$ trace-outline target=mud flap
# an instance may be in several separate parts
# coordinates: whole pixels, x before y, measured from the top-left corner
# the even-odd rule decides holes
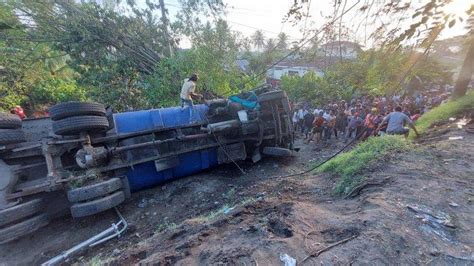
[[[278,147],[265,147],[262,152],[263,154],[271,156],[285,157],[289,157],[296,156],[295,152],[289,149]]]
[[[220,164],[233,162],[231,161],[245,160],[247,156],[245,146],[243,142],[242,142],[234,144],[226,145],[225,144],[223,148],[221,146],[218,150],[218,163]],[[223,150],[224,147],[225,150]]]
[[[253,163],[256,163],[261,160],[262,157],[260,152],[258,148],[256,148],[253,153],[251,158]]]

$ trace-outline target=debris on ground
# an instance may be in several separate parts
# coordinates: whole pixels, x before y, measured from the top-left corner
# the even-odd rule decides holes
[[[280,254],[280,259],[283,263],[284,261],[284,266],[296,266],[296,259],[295,259],[287,254]]]

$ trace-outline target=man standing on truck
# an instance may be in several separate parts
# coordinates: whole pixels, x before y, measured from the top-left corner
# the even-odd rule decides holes
[[[202,95],[200,94],[195,93],[196,83],[198,80],[198,75],[194,73],[190,77],[185,79],[183,84],[182,87],[180,95],[181,105],[181,110],[184,110],[185,105],[189,106],[190,114],[190,119],[192,118],[193,110],[193,103],[192,96],[197,97],[202,97]]]

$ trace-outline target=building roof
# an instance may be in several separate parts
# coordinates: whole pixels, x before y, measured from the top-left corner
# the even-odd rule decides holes
[[[287,61],[285,62],[280,62],[274,66],[272,67],[298,67],[315,68],[320,68],[317,64],[313,63],[305,63],[293,62]]]
[[[354,47],[355,48],[361,49],[361,45],[355,42],[345,41],[331,41],[333,42],[328,42],[324,44],[320,47],[325,48],[326,48],[338,46]]]
[[[241,71],[245,72],[247,71],[250,64],[250,62],[248,60],[244,59],[237,59],[236,61],[235,59],[235,64],[238,66]]]

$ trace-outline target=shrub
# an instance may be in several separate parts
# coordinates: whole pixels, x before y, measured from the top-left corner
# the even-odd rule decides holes
[[[450,117],[454,117],[470,109],[474,108],[474,92],[471,92],[466,95],[462,97],[455,100],[451,100],[434,108],[419,118],[415,125],[419,133],[422,134],[431,127],[433,123],[449,119]],[[412,139],[415,134],[410,134]]]
[[[376,162],[380,160],[390,153],[404,151],[410,146],[401,136],[394,136],[386,135],[382,137],[372,137],[356,146],[353,150],[342,154],[322,165],[319,169],[320,172],[331,172],[333,175],[341,177],[341,180],[335,188],[335,194],[345,194],[366,179],[359,175],[365,170]]]

